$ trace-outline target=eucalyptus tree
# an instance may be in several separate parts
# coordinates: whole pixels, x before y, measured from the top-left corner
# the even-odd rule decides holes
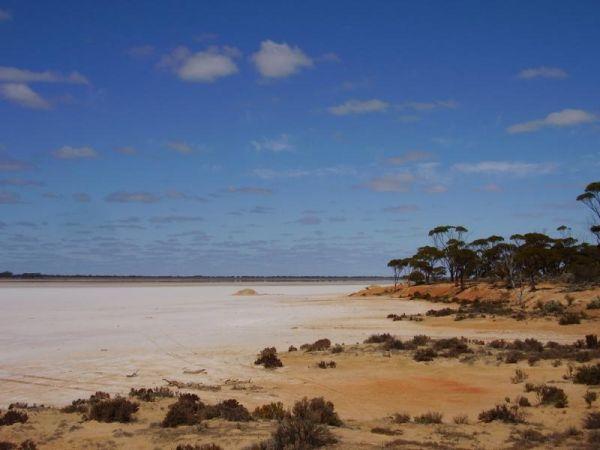
[[[590,230],[595,236],[600,247],[600,181],[590,183],[586,187],[584,193],[580,194],[576,199],[588,207],[592,212],[592,218],[593,222],[590,228]]]

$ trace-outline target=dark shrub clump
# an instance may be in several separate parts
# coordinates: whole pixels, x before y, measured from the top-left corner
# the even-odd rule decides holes
[[[521,423],[525,421],[522,414],[516,406],[510,407],[505,404],[502,405],[497,405],[491,409],[482,411],[477,418],[483,422],[488,423],[494,421],[501,421],[507,423]]]
[[[262,365],[266,368],[270,369],[273,368],[281,367],[284,365],[278,357],[277,352],[275,347],[271,347],[263,349],[258,357],[255,361],[254,365]]]
[[[426,345],[429,341],[430,339],[428,336],[424,335],[417,335],[413,337],[412,341],[414,345],[418,346],[422,346]]]
[[[89,415],[89,419],[101,422],[116,422],[127,423],[132,421],[133,415],[139,408],[139,404],[128,400],[122,397],[115,397],[117,398],[102,400],[91,404]]]
[[[441,317],[448,316],[457,313],[458,311],[454,309],[450,308],[442,308],[444,309],[435,310],[433,309],[426,312],[426,316]]]
[[[13,409],[9,409],[3,416],[0,416],[0,426],[7,426],[12,425],[16,423],[25,423],[28,421],[28,417],[27,413],[19,411]]]
[[[336,362],[332,360],[330,361],[320,361],[317,365],[317,367],[322,368],[320,369],[334,368],[337,366]]]
[[[438,424],[442,423],[443,414],[437,412],[430,412],[414,417],[413,420],[414,422],[420,424]]]
[[[592,412],[587,415],[584,420],[584,428],[589,429],[600,429],[600,412],[596,411],[598,412]]]
[[[364,343],[369,344],[374,343],[378,344],[379,343],[384,343],[393,340],[393,336],[391,334],[387,333],[382,333],[384,334],[374,334],[368,337],[364,342]]]
[[[554,386],[550,386],[543,384],[536,387],[535,391],[538,397],[540,404],[545,405],[552,405],[558,408],[564,408],[568,405],[568,401],[567,396],[563,390]]]
[[[323,351],[329,349],[331,346],[331,342],[329,339],[323,338],[325,339],[320,339],[311,344],[303,344],[300,348],[305,351],[308,352],[319,351]]]
[[[131,388],[129,396],[134,397],[142,401],[151,402],[155,401],[158,398],[171,398],[175,396],[175,393],[167,387],[158,387],[154,388],[138,388],[140,389]]]
[[[585,365],[577,368],[577,371],[574,376],[574,383],[580,384],[593,385],[600,385],[600,363],[593,365]]]
[[[7,441],[0,441],[0,450],[37,450],[36,444],[31,440],[24,440],[21,444],[17,444]]]
[[[413,360],[420,362],[432,361],[436,356],[437,358],[437,354],[433,349],[429,348],[424,348],[426,349],[420,349],[416,350],[413,356]]]
[[[221,418],[228,421],[237,422],[246,422],[251,420],[252,418],[247,408],[234,399],[229,399],[218,403],[213,406],[207,406],[203,414],[204,418],[208,419],[217,418]]]
[[[342,423],[337,413],[335,412],[333,403],[325,400],[322,396],[309,400],[305,398],[295,403],[292,412],[294,416],[306,419],[321,424],[333,426],[340,426]]]
[[[193,394],[183,394],[178,398],[176,402],[170,405],[166,415],[161,424],[162,427],[176,427],[180,425],[194,425],[200,423],[202,418],[201,414],[205,407],[204,403],[202,403],[197,395]]]
[[[581,323],[580,316],[579,314],[571,313],[564,313],[559,319],[559,325],[566,325],[579,324]]]
[[[253,417],[257,419],[270,420],[282,420],[285,415],[285,410],[283,404],[280,402],[266,404],[255,408],[252,414]]]
[[[198,444],[194,445],[188,444],[181,444],[176,447],[176,450],[223,450],[223,448],[215,444],[211,443],[209,444]]]

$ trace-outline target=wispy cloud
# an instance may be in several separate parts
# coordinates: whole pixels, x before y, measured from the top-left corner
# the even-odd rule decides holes
[[[137,192],[117,191],[106,196],[104,200],[108,202],[125,203],[156,203],[161,199],[156,195],[151,193],[145,192]]]
[[[72,196],[72,197],[76,202],[83,203],[88,203],[91,201],[91,197],[89,194],[85,193],[74,193]]]
[[[220,47],[214,46],[210,47],[204,51],[193,53],[186,47],[183,46],[175,48],[170,54],[164,56],[159,63],[159,67],[170,68],[182,81],[192,82],[211,83],[221,78],[233,75],[238,72],[238,68],[234,60],[241,55],[240,51],[236,48],[224,46]]]
[[[304,53],[300,48],[290,46],[286,43],[277,43],[271,40],[266,40],[261,42],[260,49],[255,53],[251,55],[251,60],[262,77],[269,78],[283,78],[295,74],[304,68],[313,66],[313,62],[311,58]]]
[[[507,128],[508,133],[513,134],[537,131],[546,127],[570,127],[583,124],[588,124],[598,120],[597,116],[584,110],[576,109],[565,109],[560,111],[551,113],[544,118],[515,124]]]
[[[363,187],[376,192],[407,192],[411,189],[416,178],[412,173],[406,172],[401,172],[399,173],[387,174],[373,178],[362,186]]]
[[[436,100],[428,102],[407,102],[396,105],[399,110],[411,110],[421,112],[430,111],[440,109],[454,109],[458,107],[458,103],[453,100]]]
[[[189,154],[193,152],[194,150],[192,146],[185,142],[181,141],[170,141],[165,145],[171,150],[172,150],[181,154]]]
[[[186,193],[175,190],[170,190],[165,193],[166,198],[174,200],[181,200],[199,202],[203,202],[201,203],[207,202],[207,199],[199,195]]]
[[[53,152],[53,156],[57,159],[69,160],[70,159],[92,159],[98,156],[97,152],[92,148],[87,146],[79,147],[64,146]]]
[[[419,210],[420,209],[417,205],[413,204],[402,204],[404,205],[400,205],[391,207],[387,207],[383,209],[384,212],[391,213],[404,213],[415,212]]]
[[[7,83],[3,84],[0,84],[0,96],[10,102],[27,108],[43,110],[50,109],[51,107],[50,103],[32,89],[27,85],[23,83]]]
[[[496,193],[504,191],[503,190],[501,186],[495,183],[489,183],[483,186],[479,189],[485,192],[492,192]]]
[[[44,186],[44,183],[38,181],[19,178],[12,178],[8,179],[0,179],[0,186],[8,186],[25,187],[29,186],[38,187]]]
[[[371,99],[369,100],[349,100],[339,105],[329,107],[328,112],[334,115],[343,116],[343,115],[362,114],[386,111],[390,105],[386,102],[378,99]]]
[[[248,186],[240,187],[231,186],[226,189],[226,192],[231,193],[255,194],[258,195],[269,195],[273,193],[271,189],[259,187],[252,186]]]
[[[203,218],[199,216],[170,215],[165,216],[156,216],[149,219],[149,222],[157,224],[164,224],[181,223],[198,222],[203,220]]]
[[[334,166],[330,167],[326,167],[313,169],[291,169],[277,170],[261,168],[252,170],[252,174],[257,177],[266,180],[275,179],[288,179],[310,177],[335,176],[352,176],[357,174],[356,169],[345,166]]]
[[[15,204],[22,203],[19,194],[8,191],[0,191],[0,204]]]
[[[568,77],[567,72],[562,69],[557,67],[540,66],[538,67],[524,69],[516,76],[521,79],[547,78],[554,79],[563,79]]]
[[[295,148],[290,142],[289,136],[286,134],[282,134],[275,138],[269,139],[265,138],[258,140],[251,141],[252,146],[258,151],[270,151],[276,153],[287,151],[291,151]]]
[[[452,165],[452,169],[459,172],[470,174],[498,174],[522,176],[529,175],[543,175],[552,173],[556,171],[557,167],[555,163],[546,162],[542,163],[529,163],[514,161],[484,161],[475,163],[460,163]]]
[[[429,152],[417,150],[412,150],[404,153],[399,156],[388,158],[387,161],[389,164],[396,165],[402,165],[408,163],[413,162],[430,159],[433,157],[433,154]]]
[[[302,217],[294,222],[303,225],[316,225],[321,224],[322,220],[317,216],[311,215],[307,215]]]
[[[47,71],[38,72],[25,69],[21,69],[14,67],[0,66],[0,82],[29,83],[43,82],[48,83],[86,84],[89,84],[89,80],[79,72],[75,71],[65,75],[58,72],[46,70]]]
[[[127,155],[134,155],[138,153],[136,148],[131,146],[121,146],[123,147],[119,147],[115,148],[115,151],[122,154]]]

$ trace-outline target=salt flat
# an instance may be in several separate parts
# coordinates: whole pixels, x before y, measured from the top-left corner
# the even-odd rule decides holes
[[[122,392],[133,386],[162,384],[162,378],[186,379],[183,370],[208,369],[201,381],[209,383],[236,376],[252,376],[254,353],[266,346],[278,346],[282,351],[292,344],[297,345],[325,336],[336,342],[356,342],[381,325],[381,318],[391,311],[393,300],[385,299],[370,300],[345,298],[346,294],[361,289],[364,285],[342,284],[238,284],[38,283],[11,283],[0,285],[0,406],[16,400],[56,404],[66,403],[77,395],[98,390]],[[234,292],[246,287],[254,288],[261,296],[234,296]],[[424,306],[415,304],[407,308],[421,311]],[[136,377],[125,376],[138,372]]]

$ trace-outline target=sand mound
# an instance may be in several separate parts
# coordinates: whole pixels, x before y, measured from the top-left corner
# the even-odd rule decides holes
[[[234,294],[232,295],[243,296],[253,296],[258,295],[257,291],[253,290],[255,289],[246,288],[238,291]]]

